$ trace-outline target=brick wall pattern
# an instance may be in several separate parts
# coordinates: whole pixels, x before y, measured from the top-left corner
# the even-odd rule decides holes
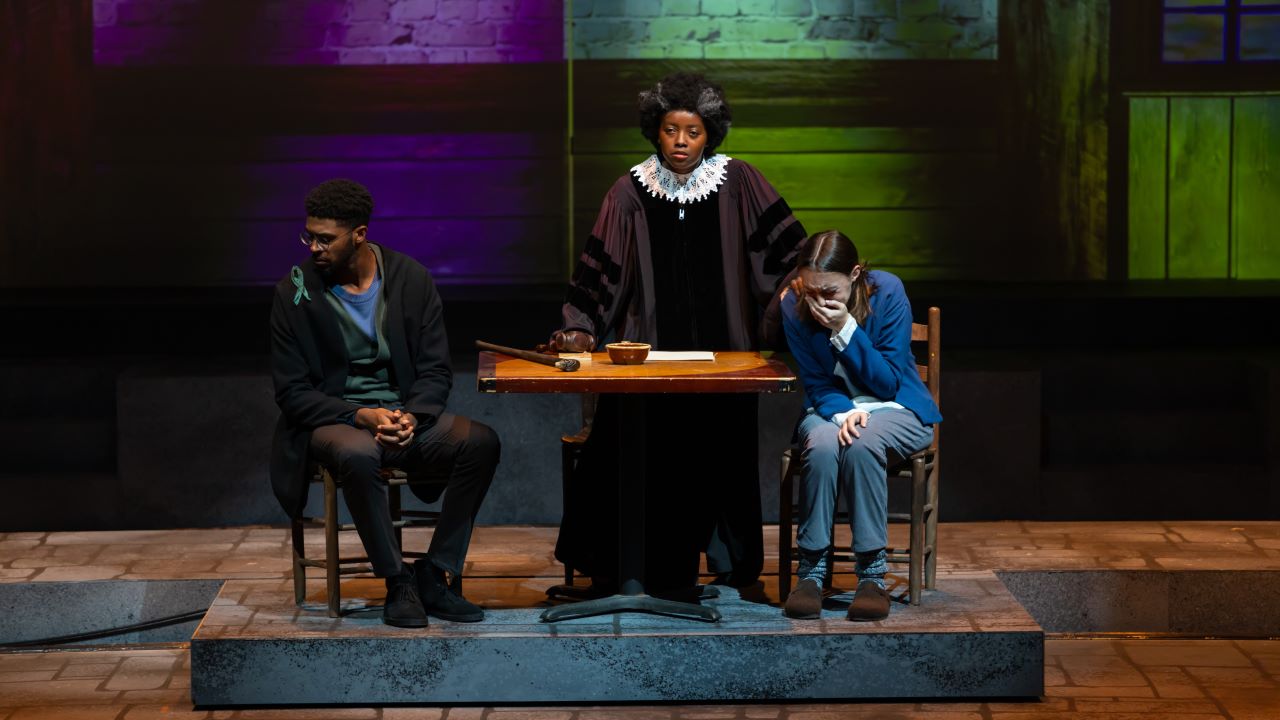
[[[997,0],[259,0],[94,0],[95,62],[102,65],[344,65],[554,62],[565,57],[565,15],[571,16],[571,50],[576,59],[995,59]]]
[[[94,0],[94,57],[97,65],[350,65],[556,62],[564,59],[564,0]]]

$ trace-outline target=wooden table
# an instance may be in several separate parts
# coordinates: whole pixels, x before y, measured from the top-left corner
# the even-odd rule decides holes
[[[760,393],[791,392],[796,384],[796,377],[785,364],[753,352],[718,352],[714,361],[649,362],[632,366],[614,365],[603,352],[596,354],[577,371],[569,372],[492,352],[480,352],[477,379],[479,391],[495,393],[590,393],[617,394],[619,401],[619,591],[616,595],[548,609],[541,617],[547,622],[626,611],[647,612],[714,622],[721,617],[716,608],[650,597],[644,590],[644,530],[645,432],[646,396],[655,394],[676,393]]]

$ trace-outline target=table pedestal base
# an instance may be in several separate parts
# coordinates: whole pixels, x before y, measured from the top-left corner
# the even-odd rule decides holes
[[[548,609],[541,614],[541,621],[552,622],[622,612],[643,612],[665,616],[713,622],[717,622],[721,618],[721,614],[717,609],[696,604],[658,598],[647,595],[623,595],[619,594],[596,599],[586,600]]]
[[[577,602],[602,598],[609,596],[598,591],[592,586],[584,586],[564,584],[558,584],[550,587],[545,591],[549,600],[561,600]],[[690,592],[680,594],[691,597],[696,595],[698,600],[708,600],[720,598],[720,593],[717,586],[700,584],[692,588]]]

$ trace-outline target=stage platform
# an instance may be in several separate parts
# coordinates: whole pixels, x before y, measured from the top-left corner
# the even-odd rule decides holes
[[[338,621],[327,619],[319,581],[301,608],[292,605],[286,529],[265,527],[200,530],[0,534],[0,589],[21,595],[50,631],[161,614],[167,603],[187,603],[215,584],[218,596],[191,642],[128,635],[123,645],[0,650],[0,720],[31,718],[428,718],[432,720],[515,720],[533,715],[563,720],[724,718],[816,720],[820,717],[1053,718],[1058,716],[1280,718],[1280,523],[982,523],[941,525],[940,586],[917,609],[898,603],[887,622],[862,625],[845,622],[838,596],[821,622],[791,624],[778,610],[775,568],[767,566],[763,585],[718,599],[726,618],[720,626],[627,615],[548,626],[535,622],[545,588],[558,580],[560,568],[551,558],[554,528],[479,527],[467,567],[467,594],[485,607],[491,618],[481,626],[435,622],[424,632],[383,627],[375,610],[359,610],[382,597],[378,580],[346,580],[344,596],[354,613]],[[969,694],[984,681],[993,687],[1027,682],[1032,697]],[[1044,627],[1038,666],[1019,655],[1018,640],[1037,637]],[[1016,643],[995,665],[982,666],[997,639]],[[634,643],[652,643],[641,671],[632,663]],[[486,658],[469,678],[445,666],[468,667],[466,657]],[[88,617],[104,591],[111,597],[101,618]],[[430,531],[411,531],[408,545],[426,545]],[[344,553],[358,549],[354,537],[343,541]],[[276,709],[282,703],[307,703],[308,708]],[[1013,666],[1036,670],[1020,680]],[[952,692],[923,694],[930,684]]]
[[[382,602],[381,581],[348,582],[350,615],[340,620],[328,619],[320,586],[301,610],[294,605],[291,582],[228,581],[192,639],[192,698],[197,706],[219,707],[312,704],[430,704],[660,702],[847,700],[882,698],[1027,698],[1043,694],[1043,632],[992,572],[979,572],[940,577],[940,589],[919,606],[898,605],[885,622],[853,623],[844,618],[851,593],[831,596],[821,621],[791,621],[758,588],[744,597],[732,588],[720,588],[720,598],[703,602],[722,611],[722,621],[710,623],[641,614],[623,614],[546,623],[538,621],[541,608],[490,608],[484,623],[466,624],[435,621],[423,632],[382,625],[379,609],[360,610]]]

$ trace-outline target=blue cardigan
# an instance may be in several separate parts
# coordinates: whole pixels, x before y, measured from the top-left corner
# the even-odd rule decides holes
[[[812,320],[807,308],[799,304],[796,293],[788,292],[781,304],[784,328],[789,347],[798,365],[800,377],[811,405],[821,417],[829,419],[836,414],[852,410],[854,405],[842,382],[834,373],[837,361],[842,363],[848,376],[869,393],[882,400],[895,401],[913,412],[924,425],[932,425],[942,420],[939,410],[919,376],[910,348],[912,316],[910,306],[901,280],[889,272],[874,270],[868,272],[868,283],[876,288],[869,301],[870,313],[856,329],[845,351],[837,351],[830,341],[831,331]]]

